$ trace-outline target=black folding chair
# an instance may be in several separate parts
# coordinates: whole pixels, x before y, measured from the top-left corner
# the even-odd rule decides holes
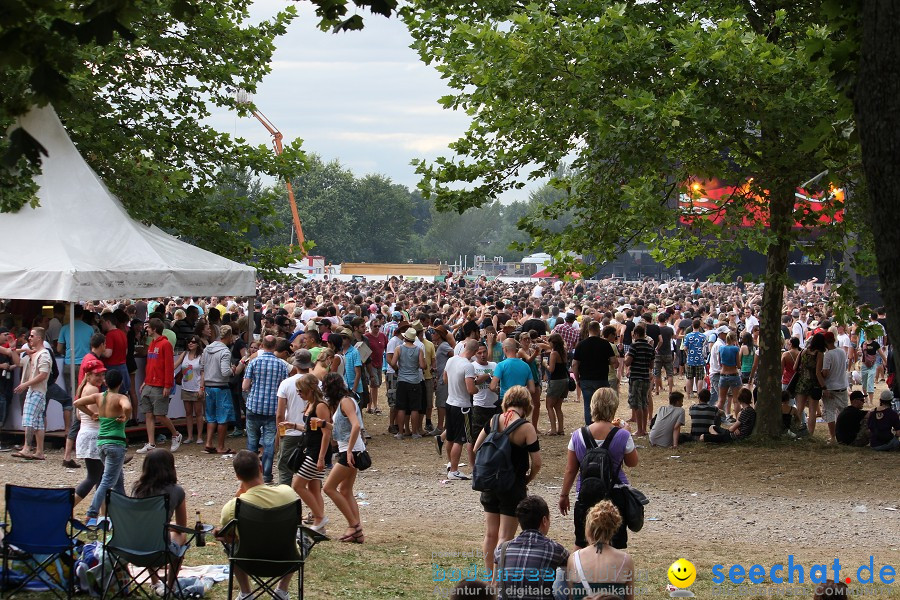
[[[129,595],[139,590],[149,597],[154,597],[153,590],[143,586],[151,581],[150,573],[157,575],[162,568],[163,598],[167,600],[175,595],[181,597],[181,589],[173,590],[169,584],[170,576],[177,586],[177,570],[195,533],[194,529],[168,523],[169,499],[166,494],[144,498],[132,498],[110,490],[107,493],[106,506],[109,522],[104,524],[103,546],[105,555],[110,559],[113,575],[108,577],[106,573],[107,560],[103,561],[101,570],[102,596],[103,600]],[[180,532],[189,535],[185,545],[179,548],[170,541],[170,532]],[[132,576],[129,564],[140,569]],[[108,595],[114,582],[117,588],[112,595]]]
[[[5,502],[4,519],[0,526],[2,537],[0,542],[3,564],[3,576],[0,582],[0,597],[5,593],[10,597],[21,591],[30,591],[25,586],[36,581],[43,582],[57,598],[71,598],[74,594],[74,555],[77,531],[86,530],[85,526],[73,518],[75,488],[37,488],[6,484],[5,489]],[[27,571],[24,579],[11,586],[10,581],[10,560],[17,560]],[[58,569],[55,575],[48,570],[59,559],[69,570],[67,576]]]
[[[304,572],[305,562],[314,544],[329,538],[309,528],[300,526],[302,521],[302,506],[300,500],[276,508],[260,508],[237,498],[234,519],[227,524],[219,534],[220,538],[234,539],[224,544],[229,558],[229,580],[228,599],[232,598],[235,568],[240,568],[250,579],[254,586],[246,600],[253,600],[264,594],[276,600],[280,600],[275,593],[281,578],[298,571],[298,599],[302,600],[304,595]]]

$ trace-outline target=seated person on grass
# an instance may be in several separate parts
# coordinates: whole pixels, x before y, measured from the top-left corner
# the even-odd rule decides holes
[[[724,414],[715,404],[710,402],[711,398],[711,393],[709,389],[704,389],[697,393],[697,403],[691,406],[689,410],[691,422],[691,429],[690,434],[693,439],[699,439],[700,436],[708,432],[711,426],[719,427]]]
[[[869,412],[863,409],[866,398],[865,394],[859,390],[854,390],[849,397],[850,405],[844,408],[838,416],[835,425],[835,436],[839,444],[861,447],[869,445],[869,433],[866,418]]]
[[[683,407],[684,394],[680,392],[670,392],[669,397],[669,404],[661,406],[655,418],[649,434],[649,443],[654,446],[678,448],[679,442],[691,441],[691,434],[681,434],[681,428],[685,423],[685,413]]]
[[[745,388],[741,388],[737,399],[739,403],[740,413],[737,421],[726,429],[719,427],[711,426],[709,432],[701,435],[700,440],[711,443],[727,443],[746,438],[752,433],[755,425],[756,417],[756,412],[752,405],[752,392]]]

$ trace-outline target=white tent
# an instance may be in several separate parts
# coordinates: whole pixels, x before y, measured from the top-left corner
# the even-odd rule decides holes
[[[44,146],[49,156],[43,157],[41,173],[36,179],[40,206],[33,209],[27,206],[16,213],[0,213],[0,227],[3,243],[8,250],[0,255],[0,298],[75,302],[115,298],[147,298],[176,295],[199,296],[218,295],[254,296],[255,292],[256,270],[186,243],[153,226],[148,226],[131,219],[122,205],[81,157],[52,107],[33,109],[17,123]],[[48,430],[57,429],[62,422],[59,406],[48,412]],[[21,418],[11,406],[8,423],[18,430]],[[70,322],[74,317],[74,304],[70,304]]]
[[[81,157],[52,108],[33,109],[17,123],[42,144],[50,156],[43,157],[42,174],[36,178],[40,206],[35,209],[26,206],[16,213],[0,213],[3,245],[11,250],[0,253],[0,298],[81,301],[114,298],[148,298],[170,295],[254,295],[256,272],[253,268],[224,258],[186,243],[153,226],[147,226],[131,219],[123,207]]]

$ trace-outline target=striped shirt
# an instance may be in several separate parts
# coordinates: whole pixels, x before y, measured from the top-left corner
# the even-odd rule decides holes
[[[628,355],[632,357],[632,361],[630,367],[630,373],[629,378],[633,380],[650,380],[650,369],[655,359],[655,352],[646,339],[636,339],[629,348]]]
[[[719,414],[719,410],[716,405],[707,403],[699,403],[691,406],[689,410],[691,421],[691,436],[698,436],[709,432],[709,427],[715,425],[719,425],[721,420]]]
[[[289,371],[288,364],[270,352],[260,351],[256,358],[248,364],[243,378],[251,381],[251,388],[246,401],[247,410],[259,415],[272,416],[276,415],[278,388],[282,381],[288,377]]]

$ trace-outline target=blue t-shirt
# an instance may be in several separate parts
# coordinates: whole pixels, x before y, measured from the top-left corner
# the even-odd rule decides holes
[[[86,354],[90,353],[90,340],[94,332],[93,328],[89,325],[80,320],[74,322],[75,335],[74,340],[75,360],[75,364],[80,364]],[[65,365],[71,364],[71,347],[69,342],[70,324],[63,324],[58,341],[58,342],[65,345]]]
[[[351,345],[346,352],[344,356],[345,374],[345,382],[349,390],[353,385],[353,383],[356,376],[355,367],[362,367],[362,362],[359,352],[355,347]],[[353,391],[360,393],[363,391],[362,386],[362,378],[361,375],[357,387]]]
[[[706,341],[705,335],[699,331],[693,331],[684,337],[684,345],[687,352],[687,366],[702,366],[705,362],[703,354],[703,348]]]
[[[738,361],[739,347],[727,345],[729,346],[722,346],[719,350],[720,358],[720,362],[723,367],[737,367]]]
[[[499,378],[499,401],[502,402],[506,390],[516,385],[527,386],[528,380],[533,380],[532,371],[528,364],[520,358],[509,358],[499,363],[495,369],[493,375]]]

